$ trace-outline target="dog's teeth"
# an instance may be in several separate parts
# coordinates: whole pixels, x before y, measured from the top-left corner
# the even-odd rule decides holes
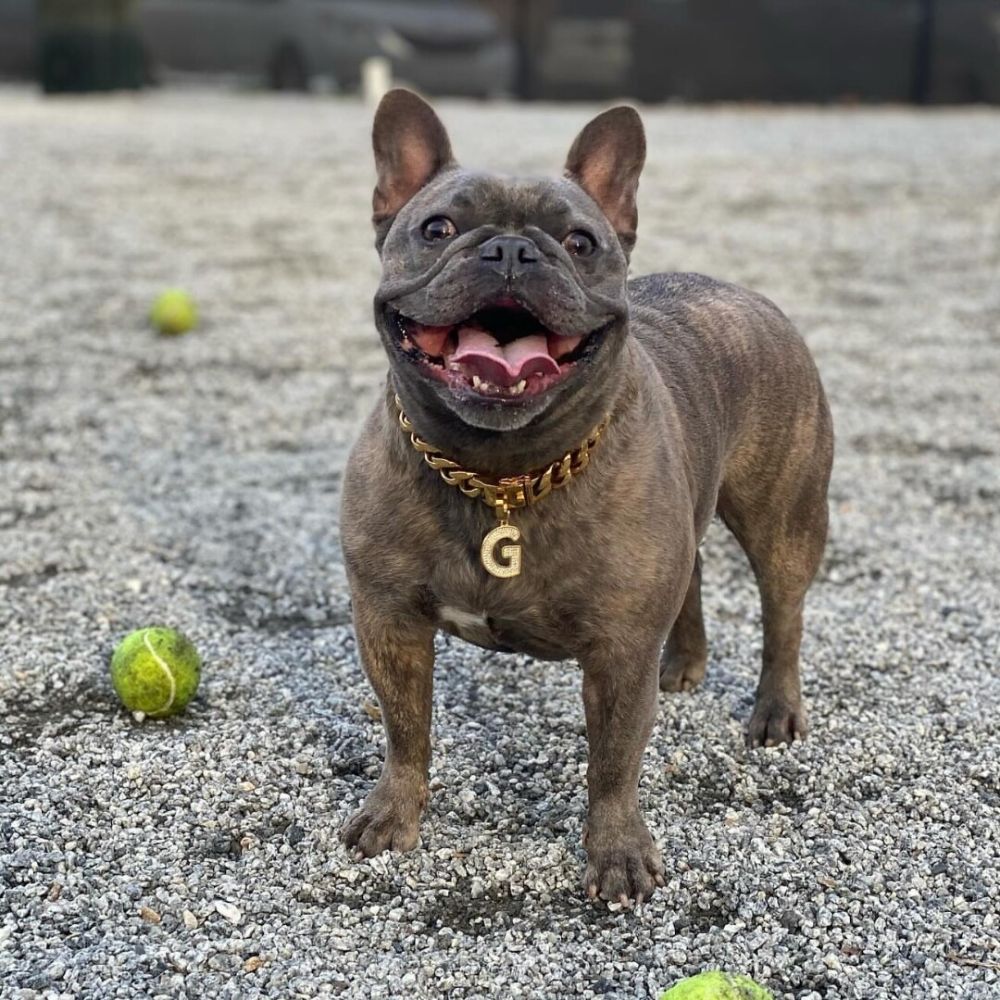
[[[514,395],[520,395],[526,389],[527,383],[525,379],[521,379],[518,383],[511,387],[511,393]]]
[[[477,375],[472,375],[472,381],[474,388],[479,389],[483,384],[483,380]]]

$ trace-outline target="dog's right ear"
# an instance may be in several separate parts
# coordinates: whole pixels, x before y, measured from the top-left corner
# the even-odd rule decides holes
[[[635,244],[638,217],[636,203],[639,178],[645,160],[646,144],[643,126],[638,114],[632,107],[620,106],[604,112],[592,120],[577,137],[569,153],[565,173],[589,194],[601,209],[617,233],[627,256]]]
[[[443,169],[454,164],[450,142],[445,128],[432,108],[416,94],[404,89],[393,89],[384,96],[376,111],[373,128],[373,145],[377,174],[377,181],[373,198],[373,222],[381,239],[395,215],[424,185]]]

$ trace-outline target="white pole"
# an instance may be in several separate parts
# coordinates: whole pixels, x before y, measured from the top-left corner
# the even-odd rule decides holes
[[[371,105],[377,105],[383,97],[392,87],[392,69],[390,61],[383,57],[371,57],[363,61],[362,68],[362,93],[366,102]]]

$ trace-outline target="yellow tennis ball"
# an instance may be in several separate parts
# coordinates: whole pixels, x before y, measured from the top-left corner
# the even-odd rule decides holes
[[[160,333],[172,335],[182,334],[195,327],[198,321],[197,308],[193,300],[184,290],[175,288],[166,290],[155,299],[150,312],[150,322]]]
[[[708,971],[681,981],[662,994],[658,1000],[774,1000],[771,993],[747,977],[719,971]]]
[[[156,718],[166,717],[183,711],[195,694],[200,680],[201,660],[193,644],[179,632],[168,628],[152,627],[133,631],[122,640],[114,651],[110,666],[112,684],[124,705],[133,712]]]

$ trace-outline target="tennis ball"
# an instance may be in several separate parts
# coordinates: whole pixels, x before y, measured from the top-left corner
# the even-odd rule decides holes
[[[662,994],[658,1000],[773,1000],[772,994],[747,977],[718,971],[708,971],[681,981]]]
[[[168,628],[150,627],[131,632],[119,643],[112,656],[110,670],[112,683],[123,704],[133,712],[152,717],[164,717],[181,712],[194,697],[200,678],[201,660],[193,644],[179,632]]]
[[[198,313],[194,301],[184,290],[174,288],[166,290],[157,297],[152,306],[150,313],[150,321],[160,333],[174,335],[184,333],[196,326],[198,319]]]

